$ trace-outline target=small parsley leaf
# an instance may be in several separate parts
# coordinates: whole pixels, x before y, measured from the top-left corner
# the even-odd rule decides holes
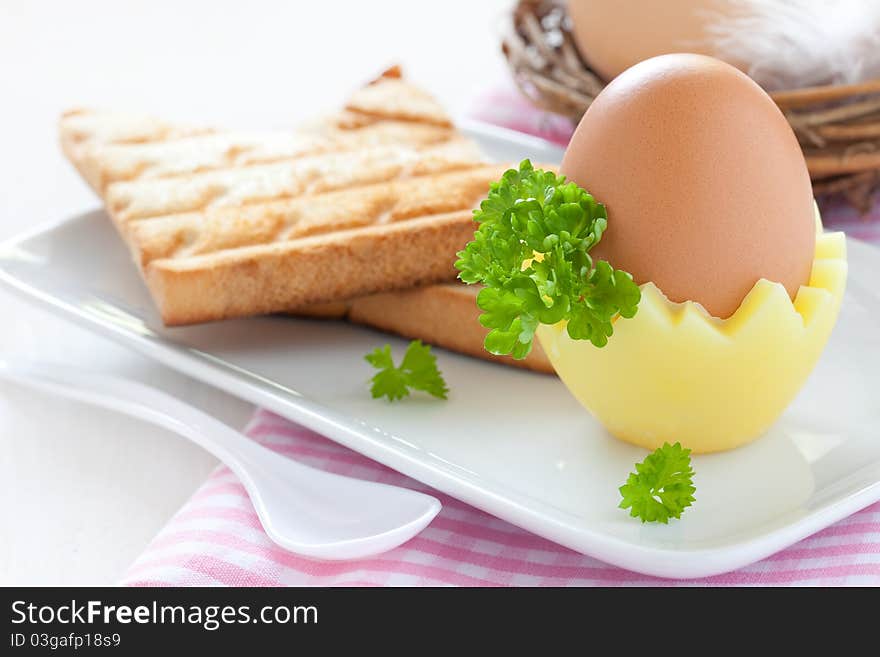
[[[593,262],[588,252],[599,241],[607,226],[606,208],[579,186],[552,172],[534,169],[529,160],[523,160],[517,169],[506,170],[500,181],[491,184],[488,196],[474,212],[474,220],[480,224],[472,241],[459,253],[456,265],[461,280],[468,284],[481,283],[484,287],[477,297],[481,324],[490,329],[483,346],[493,354],[509,354],[518,359],[526,358],[531,349],[535,332],[539,324],[553,324],[566,320],[568,335],[573,339],[588,340],[598,347],[604,346],[613,332],[612,321],[617,315],[627,318],[635,316],[641,292],[628,273],[614,269],[605,261]]]
[[[667,524],[670,517],[679,518],[684,510],[695,501],[694,494],[696,490],[692,481],[694,472],[691,466],[690,449],[684,449],[678,442],[673,445],[666,443],[636,465],[636,472],[630,474],[625,484],[618,489],[623,499],[618,507],[630,510],[630,516],[640,518],[642,522],[659,522]]]
[[[431,346],[422,344],[421,340],[415,340],[409,344],[400,367],[395,367],[389,345],[376,349],[365,356],[365,360],[379,370],[371,379],[371,393],[373,398],[387,397],[389,401],[399,400],[409,395],[411,389],[421,390],[441,399],[447,399],[448,389],[444,380],[436,365],[436,358],[431,352]]]

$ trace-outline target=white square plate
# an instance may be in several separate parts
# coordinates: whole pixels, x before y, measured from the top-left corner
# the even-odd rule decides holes
[[[821,360],[801,394],[769,433],[749,446],[725,453],[694,458],[697,503],[670,525],[643,525],[618,508],[618,488],[646,451],[611,439],[555,378],[499,366],[444,351],[438,353],[439,364],[452,391],[447,402],[415,396],[395,405],[369,398],[367,382],[372,373],[362,356],[389,341],[399,358],[405,342],[374,331],[337,322],[268,317],[170,329],[163,327],[128,253],[101,210],[38,230],[1,246],[0,279],[26,297],[186,374],[270,409],[412,477],[541,536],[603,560],[641,573],[678,578],[715,575],[756,561],[880,499],[880,402],[876,391],[880,390],[880,251],[849,239],[849,284],[838,325]],[[558,162],[561,152],[547,143],[495,128],[469,124],[465,129],[494,158],[509,162],[529,155],[536,162]]]

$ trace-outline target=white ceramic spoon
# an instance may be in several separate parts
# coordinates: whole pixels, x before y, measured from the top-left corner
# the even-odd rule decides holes
[[[269,450],[205,413],[154,388],[121,378],[46,363],[0,360],[0,378],[127,414],[163,427],[189,439],[210,452],[229,467],[239,478],[247,491],[266,532],[275,543],[297,554],[320,559],[341,560],[362,558],[389,550],[407,541],[426,527],[442,508],[440,502],[433,497],[408,489],[350,478],[311,468]]]

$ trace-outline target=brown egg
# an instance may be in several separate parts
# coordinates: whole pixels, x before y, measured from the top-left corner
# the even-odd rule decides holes
[[[722,61],[701,55],[677,54],[651,58],[625,71],[603,90],[580,121],[562,161],[561,172],[587,190],[608,208],[608,230],[590,254],[632,274],[637,283],[654,282],[672,301],[699,301],[714,317],[727,318],[760,278],[782,283],[792,298],[809,279],[814,254],[815,228],[811,183],[799,145],[786,120],[767,94],[747,76]]]
[[[581,54],[595,72],[606,80],[610,80],[627,68],[645,59],[666,53],[687,52],[710,55],[715,54],[711,32],[712,24],[721,19],[743,14],[748,9],[738,0],[665,0],[661,3],[646,3],[642,0],[568,0],[567,5],[574,39]]]

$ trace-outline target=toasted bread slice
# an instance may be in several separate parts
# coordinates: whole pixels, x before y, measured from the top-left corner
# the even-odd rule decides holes
[[[90,185],[102,196],[115,225],[130,248],[166,324],[175,325],[259,314],[454,279],[454,255],[473,235],[471,212],[493,179],[499,178],[505,166],[487,164],[475,145],[457,133],[443,110],[428,94],[406,82],[394,68],[353,95],[343,110],[300,132],[257,134],[182,126],[144,117],[82,110],[64,114],[60,127],[62,148]]]
[[[483,344],[487,331],[478,321],[479,311],[475,299],[479,287],[454,282],[424,286],[408,290],[381,293],[357,298],[344,302],[306,307],[294,313],[303,316],[339,319],[346,318],[350,321],[393,333],[472,356],[552,374],[553,368],[537,340],[528,356],[521,361],[505,356],[496,356],[486,351]]]

